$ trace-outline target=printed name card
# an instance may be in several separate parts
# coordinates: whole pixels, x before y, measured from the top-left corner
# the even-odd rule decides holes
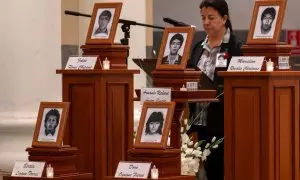
[[[151,164],[152,163],[143,163],[125,162],[119,162],[115,175],[115,178],[132,178],[147,179],[150,170]]]
[[[140,99],[142,105],[144,101],[159,102],[170,102],[171,100],[171,88],[142,88],[141,91],[141,97]]]
[[[279,56],[278,59],[278,69],[283,70],[285,70],[290,69],[289,58],[289,56]]]
[[[69,57],[68,61],[66,65],[65,69],[70,70],[78,70],[76,69],[83,70],[90,70],[94,69],[98,57],[96,56],[92,56],[94,57]]]
[[[12,172],[11,176],[22,177],[41,177],[42,175],[45,164],[45,162],[36,162],[30,161],[32,162],[26,161],[16,161]]]
[[[231,60],[229,65],[227,71],[261,71],[261,68],[265,57],[263,56],[233,56]]]

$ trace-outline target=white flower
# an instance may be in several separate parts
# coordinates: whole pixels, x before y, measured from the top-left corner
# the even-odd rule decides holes
[[[187,147],[188,149],[187,144],[183,144],[182,147],[182,151],[186,151]]]
[[[188,131],[189,130],[191,126],[190,125],[186,125],[186,130]]]
[[[181,135],[183,145],[184,144],[188,144],[190,141],[190,140],[189,136],[185,133]]]
[[[205,147],[206,148],[208,148],[210,145],[210,143],[207,143]]]
[[[201,147],[198,147],[195,149],[201,151]]]
[[[212,139],[211,143],[215,142],[216,138],[215,135]]]
[[[192,155],[193,149],[191,148],[187,148],[186,150],[186,154],[187,156]]]
[[[218,148],[218,145],[215,145],[211,148],[215,149]]]
[[[184,127],[181,127],[180,132],[183,133],[184,131]]]
[[[195,150],[193,151],[193,155],[194,155],[198,158],[200,158],[202,154],[202,152],[203,151]]]
[[[187,125],[188,119],[184,119],[184,125]]]
[[[202,156],[201,157],[202,161],[206,161],[208,155],[209,156],[211,152],[209,149],[205,149],[203,152]]]
[[[194,148],[198,148],[199,144],[199,142],[197,142],[194,144]]]
[[[191,140],[188,144],[188,146],[193,146],[194,144],[193,140],[192,142]]]

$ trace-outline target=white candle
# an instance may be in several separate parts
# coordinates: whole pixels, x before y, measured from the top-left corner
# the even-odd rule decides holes
[[[180,89],[180,91],[187,91],[187,88],[183,85]]]
[[[154,165],[152,169],[151,170],[151,179],[158,179],[159,174],[158,170],[155,165]]]
[[[110,62],[106,57],[105,60],[103,62],[103,69],[107,70],[110,69]]]
[[[266,71],[273,71],[274,69],[274,64],[271,60],[270,58],[268,62],[266,62]]]
[[[47,178],[53,178],[54,176],[54,171],[52,166],[51,168],[51,164],[49,164],[46,169],[46,174]]]

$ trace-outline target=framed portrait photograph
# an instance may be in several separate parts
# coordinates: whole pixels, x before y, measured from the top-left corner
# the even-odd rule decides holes
[[[66,122],[68,115],[70,103],[68,102],[41,102],[40,105],[36,124],[32,143],[32,147],[51,147],[58,148],[62,147],[62,143],[66,124]]]
[[[186,67],[187,61],[189,57],[191,42],[192,44],[192,40],[194,33],[194,28],[192,27],[171,27],[169,28],[165,28],[160,48],[159,55],[157,60],[156,69],[169,70],[184,70]]]
[[[145,148],[162,149],[166,149],[167,145],[167,142],[171,126],[172,119],[175,107],[175,102],[144,102],[142,110],[141,117],[139,123],[135,142],[134,147],[137,148]]]
[[[86,44],[113,44],[116,31],[119,19],[122,6],[122,5],[121,1],[117,3],[95,3],[90,23],[88,31],[86,40]]]
[[[282,26],[285,11],[286,3],[285,1],[255,1],[255,6],[253,12],[251,24],[247,40],[247,44],[277,44],[279,39],[280,33]]]

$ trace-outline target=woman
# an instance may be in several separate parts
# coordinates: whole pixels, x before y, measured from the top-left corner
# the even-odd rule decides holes
[[[158,143],[161,141],[163,125],[164,120],[162,112],[152,112],[152,113],[149,117],[145,126],[145,131],[143,136],[141,140],[141,142],[154,142]]]
[[[213,136],[220,138],[224,136],[224,110],[223,87],[223,78],[217,75],[217,71],[226,71],[232,56],[238,56],[242,55],[241,48],[242,44],[232,32],[232,27],[229,16],[228,6],[225,0],[203,0],[200,5],[200,11],[203,27],[207,35],[206,39],[196,44],[192,51],[191,57],[188,63],[188,67],[192,67],[199,69],[209,77],[213,81],[217,88],[217,96],[220,102],[216,103],[202,103],[190,104],[190,112],[189,123],[192,124],[191,128],[188,132],[197,132],[199,140],[205,140],[210,142]],[[211,156],[209,156],[205,166],[207,173],[208,180],[224,180],[224,145],[222,144],[215,150]],[[227,58],[227,63],[217,63],[217,56],[222,55]],[[203,117],[204,114],[208,117]]]

